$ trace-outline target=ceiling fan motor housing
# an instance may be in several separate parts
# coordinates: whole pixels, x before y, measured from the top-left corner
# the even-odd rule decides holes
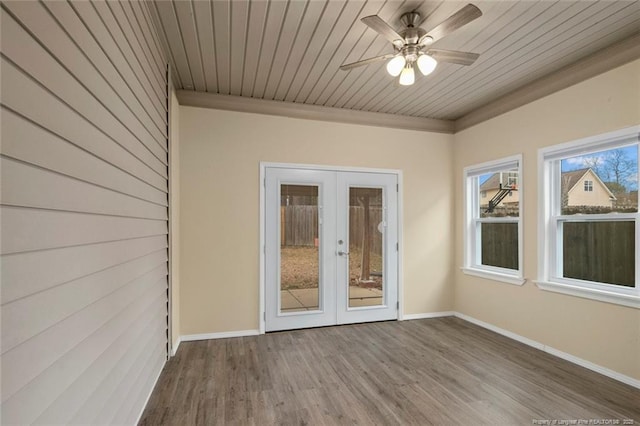
[[[405,45],[403,48],[407,46],[416,45],[422,36],[426,34],[426,30],[418,26],[420,22],[420,14],[416,12],[411,12],[403,14],[401,18],[401,22],[407,27],[398,33],[403,37]]]
[[[420,15],[419,13],[414,11],[415,12],[410,12],[406,13],[401,16],[401,21],[405,27],[416,27],[419,25],[420,21]]]
[[[401,50],[404,57],[407,62],[416,62],[420,54],[420,50],[422,50],[416,45],[405,45]]]

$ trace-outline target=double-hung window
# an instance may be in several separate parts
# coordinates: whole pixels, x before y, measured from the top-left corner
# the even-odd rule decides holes
[[[638,160],[640,148],[639,140],[640,126],[539,150],[540,195],[539,228],[539,277],[538,286],[543,289],[640,308],[640,249],[640,229],[638,207]]]
[[[519,285],[524,283],[522,268],[522,156],[519,155],[464,168],[465,223],[464,242],[465,247],[463,272],[473,275]]]

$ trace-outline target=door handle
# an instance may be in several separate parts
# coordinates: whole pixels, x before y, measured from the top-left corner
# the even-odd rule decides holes
[[[338,251],[338,255],[343,256],[349,256],[349,253],[347,252],[342,251]]]

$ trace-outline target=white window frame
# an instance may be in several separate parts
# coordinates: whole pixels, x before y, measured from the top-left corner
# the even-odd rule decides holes
[[[635,288],[562,277],[562,224],[571,221],[635,221],[635,252],[636,265],[640,265],[640,213],[595,214],[587,215],[561,215],[560,205],[561,201],[560,188],[561,172],[559,163],[564,159],[596,152],[636,145],[640,153],[640,125],[545,148],[538,150],[538,169],[539,183],[538,200],[539,204],[538,219],[538,278],[535,282],[540,289],[632,307],[640,308],[640,267],[636,267]]]
[[[527,281],[523,276],[523,203],[522,154],[516,155],[464,168],[463,182],[464,208],[464,264],[461,270],[466,274],[516,285],[522,285]],[[493,218],[480,218],[480,191],[479,177],[487,173],[494,173],[514,168],[518,170],[519,213],[518,217]],[[480,223],[518,223],[518,270],[490,266],[481,264],[481,240],[478,238]]]
[[[584,192],[593,192],[593,181],[589,180],[585,180],[583,183],[583,186]]]

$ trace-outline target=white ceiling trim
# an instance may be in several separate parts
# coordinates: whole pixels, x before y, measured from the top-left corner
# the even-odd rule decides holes
[[[640,58],[640,32],[630,37],[563,68],[547,76],[540,78],[505,95],[469,113],[455,121],[455,133],[510,111],[581,82]]]
[[[280,101],[267,100],[230,95],[226,95],[180,90],[176,92],[180,105],[254,113],[305,119],[336,122],[363,125],[452,134],[454,130],[454,122],[449,120],[443,120],[355,110]]]

